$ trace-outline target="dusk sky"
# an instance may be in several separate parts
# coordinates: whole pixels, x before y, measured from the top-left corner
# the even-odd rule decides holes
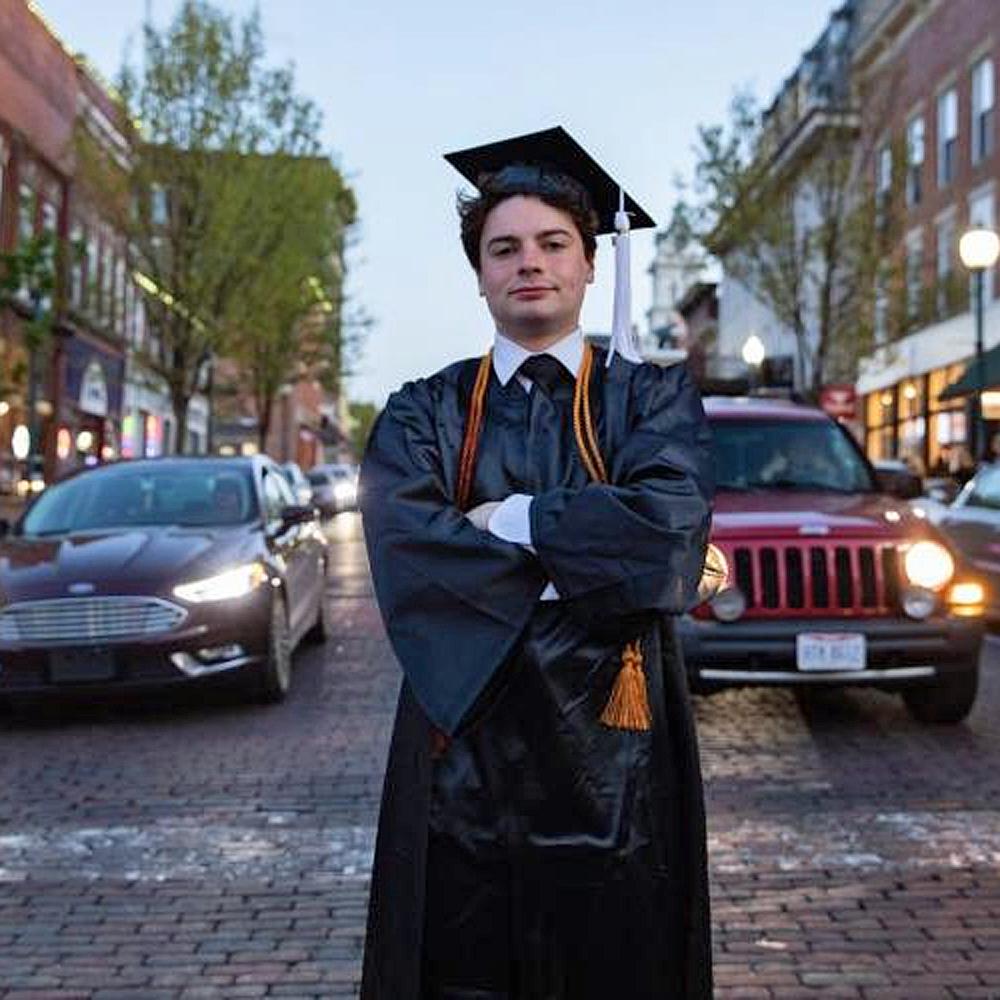
[[[448,1],[346,3],[339,0],[264,0],[260,3],[269,63],[295,63],[299,91],[313,98],[324,112],[326,147],[357,193],[361,219],[350,264],[348,294],[376,320],[349,388],[350,398],[380,402],[404,380],[432,372],[452,360],[484,351],[493,330],[458,240],[454,201],[462,182],[441,157],[444,152],[559,124],[569,129],[659,222],[666,223],[675,195],[673,177],[691,172],[697,124],[723,120],[734,88],[748,85],[768,101],[824,26],[834,5],[827,0],[621,0],[615,3],[531,3],[520,0],[474,6]],[[127,51],[140,55],[140,26],[147,8],[158,25],[172,17],[177,4],[163,0],[41,0],[38,6],[69,49],[85,54],[104,75],[113,79]],[[598,276],[584,307],[585,330],[608,330],[611,316],[613,260],[610,245],[598,250]],[[651,233],[633,237],[633,317],[644,330],[651,292],[647,269],[654,253]],[[225,0],[217,5],[244,17],[254,5],[243,0]]]

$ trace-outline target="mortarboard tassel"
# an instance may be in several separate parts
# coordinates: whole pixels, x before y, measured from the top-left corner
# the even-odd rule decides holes
[[[600,718],[602,723],[613,728],[641,731],[650,730],[651,718],[643,669],[643,656],[639,640],[626,644],[621,657],[621,667],[616,678],[611,695]]]
[[[624,208],[624,191],[619,188],[619,208],[615,215],[615,279],[612,328],[606,366],[609,367],[616,352],[629,362],[640,363],[642,359],[633,333],[631,315],[630,258],[630,219]]]

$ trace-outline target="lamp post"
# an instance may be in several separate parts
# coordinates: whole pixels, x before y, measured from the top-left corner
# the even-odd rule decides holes
[[[751,370],[750,389],[758,388],[760,368],[764,360],[766,352],[763,342],[756,334],[751,334],[744,343],[741,353],[744,361]]]
[[[983,357],[984,283],[985,272],[995,266],[1000,252],[1000,237],[992,230],[977,226],[964,233],[959,242],[959,252],[963,265],[973,274],[975,302],[975,392],[973,397],[971,439],[973,458],[979,460],[984,459],[986,450],[985,429],[982,417],[982,393],[986,387]]]

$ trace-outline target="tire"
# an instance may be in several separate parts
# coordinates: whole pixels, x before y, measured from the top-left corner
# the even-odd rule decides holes
[[[954,724],[963,721],[971,711],[977,695],[979,674],[978,663],[943,675],[930,684],[902,691],[904,701],[911,715],[920,722],[932,724]]]
[[[327,599],[327,572],[325,564],[322,571],[322,587],[317,609],[316,619],[314,623],[304,635],[302,640],[313,645],[320,645],[326,642],[331,636],[331,626],[329,618],[329,603]]]
[[[260,667],[255,690],[256,700],[265,703],[279,703],[286,698],[291,684],[292,662],[292,643],[286,606],[281,591],[275,591],[272,599],[267,658]]]

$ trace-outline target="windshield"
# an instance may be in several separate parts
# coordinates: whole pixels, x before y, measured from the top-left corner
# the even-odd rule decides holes
[[[1000,509],[1000,466],[996,465],[984,466],[968,485],[965,505],[996,509]]]
[[[834,422],[825,420],[794,421],[788,420],[733,420],[719,419],[712,422],[717,488],[733,490],[765,489],[812,490],[840,492],[874,491],[875,485],[867,465],[845,434]]]
[[[25,516],[20,527],[21,533],[29,536],[50,535],[98,529],[177,525],[182,526],[220,526],[244,523],[257,515],[257,505],[250,469],[203,462],[151,464],[126,462],[88,472],[52,486],[41,495]]]

